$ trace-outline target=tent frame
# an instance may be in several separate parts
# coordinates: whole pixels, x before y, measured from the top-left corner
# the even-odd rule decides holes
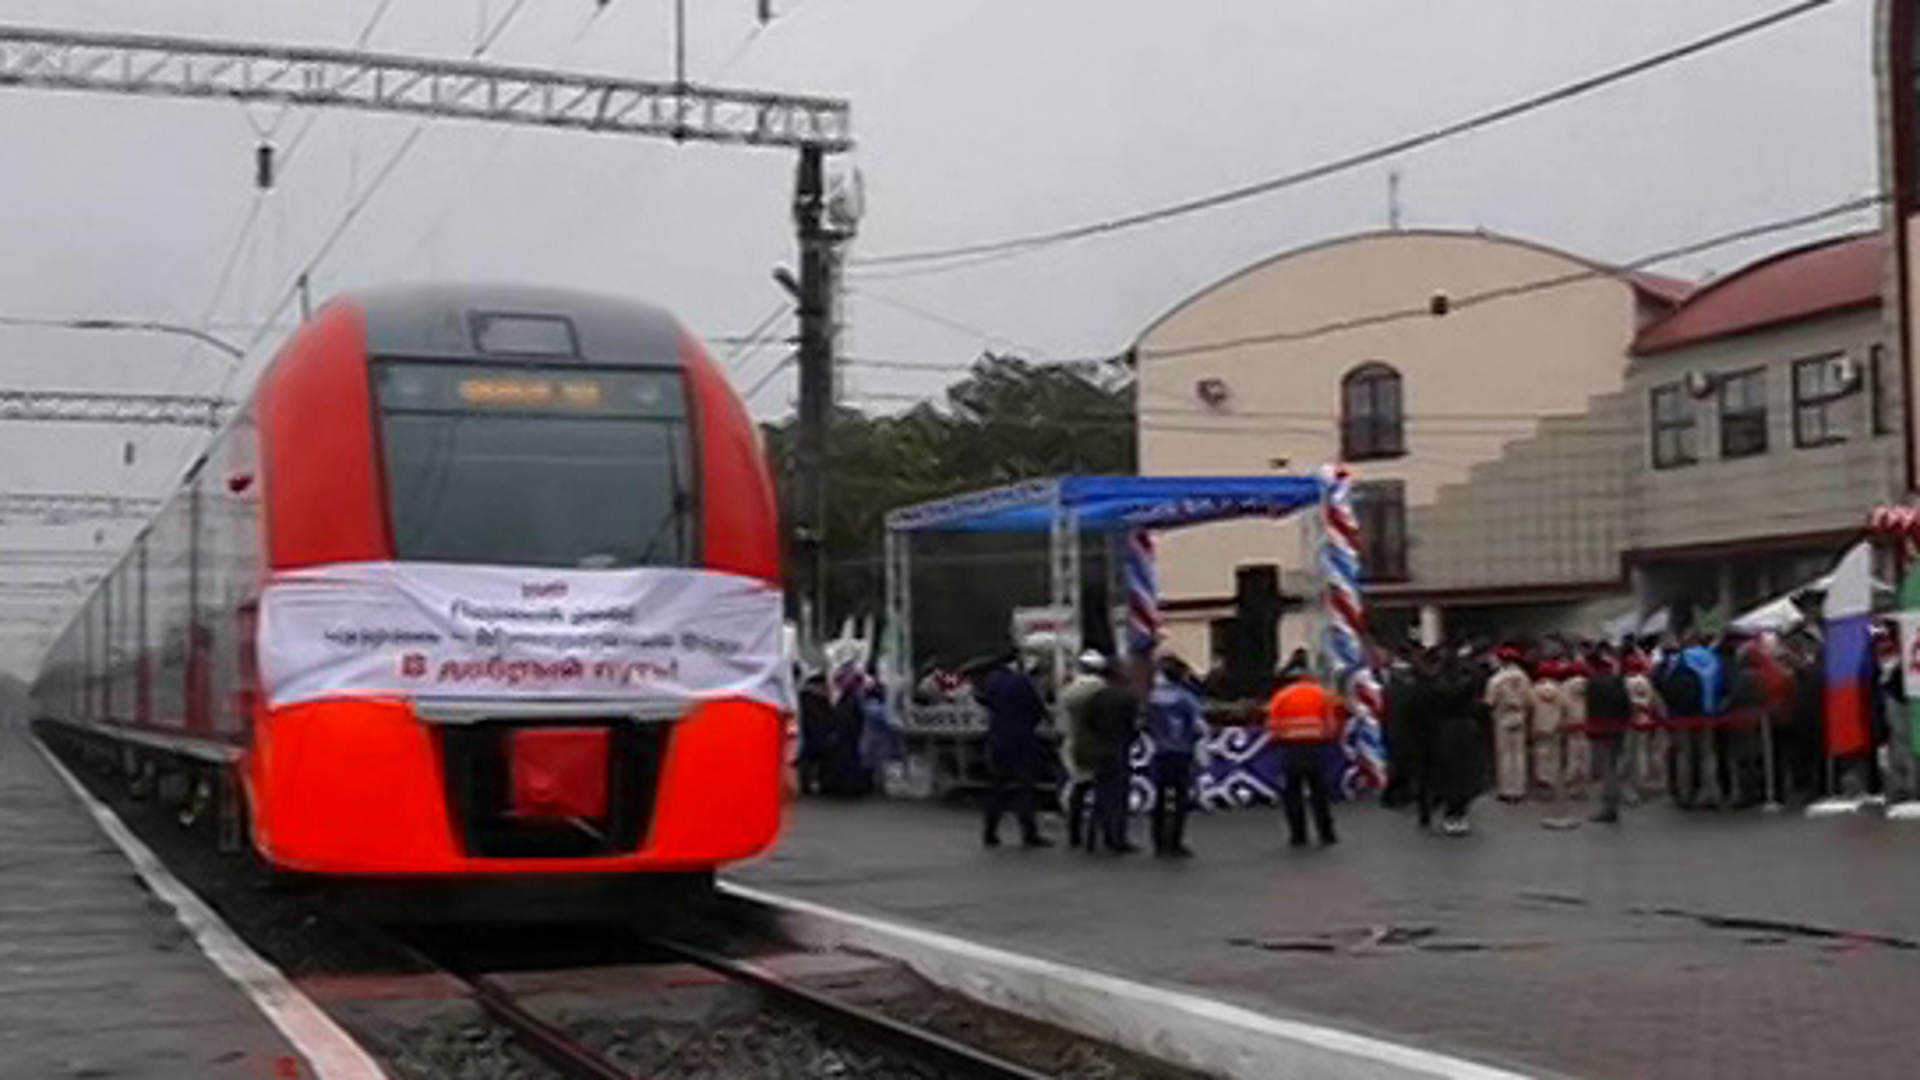
[[[974,529],[965,525],[1001,513],[1045,511],[1045,529],[1016,529],[1007,531],[1045,532],[1048,539],[1049,603],[1064,615],[1069,632],[1053,635],[1051,672],[1052,688],[1057,693],[1077,651],[1084,601],[1081,537],[1089,524],[1067,493],[1073,478],[1048,478],[966,493],[892,511],[887,516],[884,549],[885,639],[889,668],[885,681],[890,714],[904,717],[913,691],[913,654],[912,537],[916,532],[1004,531],[990,527]],[[1316,508],[1323,497],[1321,480],[1306,477],[1201,478],[1192,482],[1245,483],[1280,482],[1313,484],[1313,499],[1299,499],[1281,510],[1278,501],[1263,508],[1234,509],[1230,502],[1204,510],[1192,521],[1173,514],[1142,523],[1108,520],[1097,524],[1107,543],[1110,610],[1116,653],[1125,658],[1128,645],[1126,606],[1121,594],[1122,544],[1128,533],[1139,527],[1155,531],[1212,521],[1254,517],[1281,518]],[[1177,481],[1172,478],[1148,478],[1148,482]],[[1223,500],[1253,497],[1222,495]]]

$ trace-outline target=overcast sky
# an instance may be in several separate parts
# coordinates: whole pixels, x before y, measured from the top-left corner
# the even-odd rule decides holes
[[[689,26],[690,74],[701,81],[849,97],[869,207],[855,257],[983,240],[1106,217],[1280,173],[1464,116],[1785,5],[1781,0],[776,0],[782,17],[756,32],[752,0],[695,0]],[[1852,0],[1673,69],[1401,160],[1408,225],[1490,228],[1614,261],[1866,193],[1875,187],[1869,0]],[[252,153],[263,132],[281,147],[314,122],[239,249],[231,284],[210,312],[217,333],[244,341],[284,296],[288,281],[417,121],[334,112],[316,116],[269,107],[0,90],[0,315],[106,315],[200,323],[253,200]],[[709,337],[745,332],[782,301],[768,270],[791,259],[791,153],[445,123],[431,128],[315,275],[317,292],[418,277],[511,279],[578,285],[654,299]],[[990,342],[1051,358],[1113,352],[1191,291],[1281,249],[1386,223],[1386,166],[1189,218],[951,274],[855,282],[845,349],[856,356],[963,362]],[[351,44],[380,0],[0,0],[0,22],[289,43]],[[0,490],[164,491],[197,448],[191,433],[0,425]],[[596,19],[594,0],[533,0],[498,39],[490,59],[650,78],[671,75],[670,0],[613,0]],[[172,342],[0,328],[8,386],[213,391],[231,374],[223,356]],[[373,49],[463,57],[512,0],[404,0],[374,30]],[[853,371],[846,384],[853,398],[939,392],[939,373]],[[95,546],[94,526],[45,529],[0,525],[0,552]],[[1695,276],[1804,237],[1783,236],[1672,268]],[[61,580],[72,566],[12,556],[5,582]],[[762,416],[782,412],[792,391],[790,372],[754,399]],[[783,353],[775,347],[740,362],[739,383],[753,384]],[[32,613],[46,601],[0,592],[0,612]],[[232,386],[241,388],[281,334],[272,332]],[[0,637],[0,665],[19,662],[18,636]],[[109,527],[97,550],[112,550],[132,532]],[[140,444],[133,467],[121,464],[127,438]]]

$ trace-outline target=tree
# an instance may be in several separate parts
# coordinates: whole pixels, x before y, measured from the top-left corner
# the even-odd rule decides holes
[[[877,615],[883,604],[884,518],[892,509],[966,491],[1062,474],[1132,474],[1136,448],[1130,373],[1123,363],[1043,364],[986,352],[939,405],[926,403],[900,414],[874,415],[846,407],[836,412],[828,442],[829,496],[825,537],[829,574],[829,627],[846,616]],[[1006,645],[1007,612],[1014,606],[1039,602],[1046,596],[1046,549],[1032,537],[965,536],[930,539],[916,545],[916,635],[923,656],[936,654],[950,662]],[[766,443],[786,513],[791,489],[792,420],[768,427]],[[1097,556],[1088,560],[1089,577],[1102,581],[1103,565]]]

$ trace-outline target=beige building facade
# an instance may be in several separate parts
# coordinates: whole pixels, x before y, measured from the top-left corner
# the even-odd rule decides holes
[[[1576,256],[1522,241],[1477,233],[1398,231],[1357,236],[1287,253],[1243,271],[1185,301],[1145,330],[1136,344],[1140,469],[1150,475],[1298,471],[1345,459],[1359,478],[1374,575],[1371,602],[1411,620],[1421,594],[1588,576],[1520,540],[1533,527],[1515,528],[1505,564],[1484,547],[1482,532],[1427,525],[1444,493],[1468,485],[1475,471],[1498,462],[1509,444],[1539,437],[1550,417],[1581,418],[1597,396],[1621,390],[1634,334],[1671,311],[1683,289],[1674,283],[1619,275]],[[1187,657],[1213,657],[1223,620],[1232,616],[1237,571],[1267,565],[1278,567],[1282,591],[1298,606],[1313,590],[1304,530],[1296,524],[1238,523],[1176,533],[1162,541],[1160,578],[1171,646]],[[1282,617],[1283,647],[1300,643],[1305,620]]]
[[[1774,256],[1701,290],[1670,321],[1641,335],[1632,365],[1629,392],[1640,401],[1647,428],[1644,466],[1635,472],[1629,542],[1622,557],[1640,596],[1686,608],[1740,608],[1805,582],[1829,569],[1837,552],[1859,535],[1873,505],[1904,500],[1903,380],[1886,335],[1880,296],[1887,247],[1877,234],[1813,245]]]
[[[1367,234],[1276,256],[1199,293],[1150,326],[1137,343],[1140,466],[1149,475],[1298,471],[1344,459],[1357,477],[1369,598],[1379,634],[1590,632],[1665,608],[1680,623],[1707,609],[1733,610],[1818,575],[1871,507],[1902,489],[1899,379],[1884,342],[1878,299],[1884,245],[1875,237],[1850,238],[1779,255],[1699,289],[1668,279],[1625,273],[1540,245],[1485,234],[1420,231]],[[1292,610],[1281,618],[1282,648],[1302,643],[1310,630],[1314,583],[1304,529],[1294,524],[1242,523],[1179,532],[1161,542],[1161,581],[1171,647],[1194,660],[1220,656],[1244,575],[1272,566]]]

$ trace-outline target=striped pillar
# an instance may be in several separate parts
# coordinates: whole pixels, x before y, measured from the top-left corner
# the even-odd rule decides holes
[[[1154,541],[1149,530],[1132,530],[1128,536],[1124,575],[1127,592],[1128,630],[1127,653],[1131,656],[1146,656],[1153,652],[1159,639],[1162,625],[1158,601],[1157,573]]]
[[[1382,733],[1383,695],[1369,656],[1366,618],[1360,584],[1360,528],[1352,503],[1352,478],[1343,466],[1329,466],[1323,471],[1319,560],[1326,620],[1323,643],[1325,665],[1332,675],[1332,685],[1347,706],[1349,719],[1341,740],[1349,763],[1342,782],[1350,796],[1381,789],[1386,782],[1387,764]]]

